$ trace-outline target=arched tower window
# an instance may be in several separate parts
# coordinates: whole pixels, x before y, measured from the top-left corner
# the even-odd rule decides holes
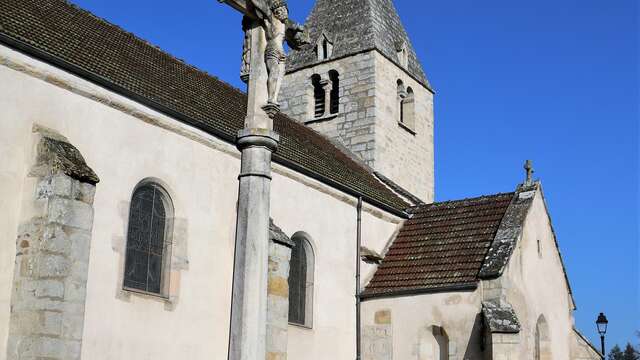
[[[415,96],[413,91],[411,87],[408,87],[406,91],[406,96],[402,99],[401,106],[401,122],[406,126],[411,129],[415,129]]]
[[[403,83],[402,80],[398,80],[397,83],[397,100],[399,116],[398,120],[401,124],[404,120],[403,108],[402,104],[407,94]]]
[[[307,234],[300,232],[293,235],[292,240],[295,244],[291,254],[289,280],[289,323],[310,327],[312,327],[314,275],[314,254]]]
[[[544,315],[541,315],[538,320],[536,326],[535,338],[534,353],[534,360],[552,360],[551,343],[551,339],[549,331],[549,327]]]
[[[124,288],[155,294],[162,294],[166,284],[165,273],[168,268],[169,250],[171,227],[171,220],[173,213],[173,207],[166,191],[157,183],[149,181],[144,181],[136,187],[133,193],[130,207],[126,247],[124,281]]]
[[[314,74],[311,78],[313,88],[314,100],[314,115],[316,118],[321,117],[325,114],[325,99],[326,95],[325,92],[324,85],[321,78],[319,74]]]
[[[339,87],[340,89],[339,73],[335,70],[329,71],[329,76],[331,83],[332,88],[330,94],[330,114],[337,114],[339,111]]]

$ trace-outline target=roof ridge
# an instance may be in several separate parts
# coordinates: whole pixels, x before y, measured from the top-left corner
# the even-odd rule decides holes
[[[419,205],[411,207],[411,209],[421,208],[436,207],[443,206],[449,204],[459,203],[463,202],[476,201],[498,197],[511,195],[511,196],[515,195],[515,192],[503,192],[499,193],[484,195],[459,199],[455,199],[443,201],[434,202],[432,203]]]

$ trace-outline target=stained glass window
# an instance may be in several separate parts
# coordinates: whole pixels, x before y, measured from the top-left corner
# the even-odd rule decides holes
[[[131,203],[127,237],[124,283],[125,287],[151,293],[162,294],[164,257],[166,253],[167,239],[167,197],[158,185],[150,183],[138,187],[134,192]]]

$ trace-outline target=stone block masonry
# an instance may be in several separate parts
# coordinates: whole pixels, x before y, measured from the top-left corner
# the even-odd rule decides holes
[[[282,111],[293,118],[308,125],[315,130],[323,134],[332,140],[343,145],[357,155],[370,166],[374,166],[375,158],[374,144],[375,136],[375,79],[375,53],[371,51],[336,61],[321,64],[315,67],[300,70],[286,75],[280,95]],[[337,71],[339,75],[339,96],[340,100],[338,114],[330,114],[328,101],[326,105],[325,115],[317,118],[314,115],[314,100],[311,76],[316,74],[328,82],[331,69]],[[327,93],[331,90],[326,88]]]
[[[287,360],[289,297],[288,277],[289,275],[289,262],[291,254],[291,249],[289,246],[272,241],[270,244],[269,261],[268,302],[267,321],[266,360]]]
[[[75,148],[59,135],[54,136],[48,131],[40,131],[37,162],[31,174],[38,178],[33,201],[35,214],[20,226],[16,243],[17,254],[14,275],[7,355],[8,360],[21,359],[73,360],[81,358],[82,339],[91,234],[93,223],[93,199],[98,179]]]

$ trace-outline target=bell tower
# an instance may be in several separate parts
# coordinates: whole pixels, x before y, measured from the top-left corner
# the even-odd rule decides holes
[[[282,111],[347,148],[375,171],[385,176],[426,202],[432,202],[434,195],[434,140],[433,92],[392,0],[318,0],[305,24],[310,36],[311,44],[289,54],[287,62],[287,70],[280,96]]]

